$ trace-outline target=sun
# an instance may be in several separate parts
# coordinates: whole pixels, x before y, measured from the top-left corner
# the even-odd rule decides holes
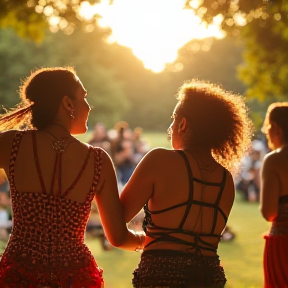
[[[184,0],[115,0],[110,5],[108,0],[102,0],[101,2],[89,7],[87,1],[80,11],[85,18],[90,19],[92,11],[102,16],[98,23],[99,26],[111,28],[112,33],[107,40],[109,42],[116,42],[121,45],[131,48],[135,56],[141,60],[146,69],[149,69],[156,73],[163,71],[168,63],[172,63],[178,58],[178,50],[193,39],[202,39],[210,37],[221,38],[225,36],[223,31],[220,29],[221,17],[215,17],[213,22],[208,26],[197,17],[193,9],[184,9]],[[199,0],[190,1],[194,6],[199,4]]]

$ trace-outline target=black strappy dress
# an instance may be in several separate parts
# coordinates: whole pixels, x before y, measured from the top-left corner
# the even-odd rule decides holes
[[[217,248],[202,239],[212,237],[219,239],[221,235],[214,233],[218,217],[223,217],[226,224],[227,218],[219,206],[220,200],[225,187],[227,170],[223,168],[223,175],[221,183],[215,183],[203,181],[194,177],[187,157],[184,152],[180,150],[176,150],[183,158],[185,162],[189,179],[189,193],[188,200],[162,210],[152,211],[148,209],[148,203],[144,207],[145,217],[143,223],[143,229],[149,237],[154,238],[146,247],[158,242],[167,242],[187,245],[187,251],[170,250],[164,249],[150,250],[146,250],[142,253],[140,262],[137,269],[134,270],[133,287],[138,288],[150,288],[163,287],[170,288],[215,287],[224,287],[226,282],[225,274],[223,269],[220,265],[219,256],[203,256],[201,251],[206,250],[217,252]],[[194,205],[208,207],[214,210],[210,233],[196,233],[193,231],[188,231],[183,229],[187,216]],[[163,213],[180,207],[186,206],[184,215],[177,229],[157,226],[153,223],[153,215]],[[197,182],[209,186],[214,186],[219,187],[219,191],[215,203],[209,203],[198,201],[193,198],[193,182]],[[183,234],[191,236],[195,239],[192,243],[176,237],[176,235]]]

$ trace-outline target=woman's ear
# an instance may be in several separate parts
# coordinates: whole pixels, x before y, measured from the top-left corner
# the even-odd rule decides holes
[[[186,118],[182,118],[179,124],[178,130],[178,134],[179,132],[180,134],[184,132],[185,132],[187,126],[187,122]]]
[[[62,99],[62,104],[65,110],[69,112],[70,114],[73,110],[74,112],[73,100],[72,102],[71,98],[65,95]]]

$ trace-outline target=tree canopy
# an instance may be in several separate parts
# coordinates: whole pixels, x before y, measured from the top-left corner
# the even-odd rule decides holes
[[[101,30],[102,35],[98,35],[100,29],[95,29],[99,15],[95,15],[88,20],[82,17],[79,8],[89,3],[94,4],[101,0],[1,0],[0,5],[0,28],[12,28],[19,36],[37,41],[43,40],[41,54],[46,56],[46,60],[38,58],[39,46],[30,43],[29,51],[21,48],[22,43],[15,47],[15,37],[1,32],[2,54],[0,46],[1,69],[8,67],[5,71],[5,78],[0,78],[1,86],[8,89],[0,91],[0,98],[1,104],[12,105],[16,98],[5,95],[14,80],[27,74],[27,70],[40,65],[60,65],[75,63],[80,76],[84,75],[84,79],[93,79],[86,82],[91,90],[106,96],[101,101],[99,97],[94,104],[101,107],[102,116],[95,116],[95,120],[105,119],[105,115],[114,110],[116,115],[111,122],[123,115],[129,120],[152,127],[157,123],[157,113],[159,118],[165,117],[174,102],[163,98],[164,92],[167,96],[175,92],[182,78],[201,77],[219,82],[226,88],[230,88],[230,77],[225,77],[227,72],[216,73],[212,70],[210,75],[206,70],[200,70],[206,65],[202,65],[203,57],[193,58],[192,62],[186,59],[185,69],[180,73],[171,73],[167,71],[156,76],[142,69],[141,63],[130,55],[129,49],[112,46],[108,50],[107,45],[102,50],[100,41],[95,54],[95,47],[90,46],[87,35],[81,35],[79,27],[86,32],[90,31],[90,39],[94,38],[101,39],[109,31]],[[287,52],[288,44],[288,1],[281,0],[186,0],[186,8],[195,10],[197,15],[207,22],[212,21],[213,17],[222,15],[222,27],[226,32],[240,40],[243,53],[243,62],[239,68],[239,76],[245,85],[240,86],[237,92],[244,93],[250,98],[255,106],[255,98],[268,104],[274,101],[285,99],[288,93],[288,85],[286,80],[288,75],[288,56]],[[209,66],[216,67],[219,60],[218,54],[209,57],[206,53],[205,58]],[[217,46],[215,41],[213,53],[221,53],[221,49],[227,52],[224,45]],[[229,52],[231,57],[224,58],[232,65],[239,65],[232,60],[235,50]],[[90,61],[78,52],[83,49],[92,55]],[[75,33],[73,37],[81,43],[76,45],[74,41],[62,35]],[[179,55],[180,61],[189,45],[180,50]],[[61,30],[65,33],[55,34],[47,33],[48,28],[54,32]],[[24,68],[24,63],[32,56],[31,62]],[[161,112],[156,110],[158,105],[162,107]],[[15,60],[23,57],[24,62]],[[68,60],[63,61],[64,57],[69,56]],[[157,105],[148,105],[149,101]],[[87,69],[82,68],[84,62]],[[9,53],[5,54],[7,48]]]
[[[73,33],[75,26],[84,26],[87,30],[91,30],[99,16],[97,13],[91,15],[90,19],[84,18],[80,12],[80,8],[84,5],[97,3],[101,0],[9,0],[2,0],[0,3],[0,27],[12,27],[21,37],[29,37],[35,40],[40,40],[43,36],[43,27],[49,27],[53,30],[62,30],[68,34]],[[223,15],[222,28],[228,31],[238,26],[242,26],[256,18],[264,16],[262,14],[269,13],[269,6],[274,5],[267,0],[211,0],[186,0],[185,8],[195,10],[197,15],[205,21],[210,22],[216,16],[220,14]],[[108,1],[113,4],[113,0]],[[165,9],[165,3],[162,8]]]

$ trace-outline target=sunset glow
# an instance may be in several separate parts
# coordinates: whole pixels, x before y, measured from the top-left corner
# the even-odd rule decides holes
[[[192,9],[184,9],[184,1],[180,0],[114,0],[111,6],[108,0],[103,0],[89,8],[89,3],[84,4],[79,13],[83,17],[90,20],[92,12],[101,16],[97,23],[101,27],[111,27],[112,33],[106,41],[111,43],[116,42],[121,45],[131,48],[135,56],[141,60],[146,69],[150,69],[154,72],[160,72],[164,70],[167,63],[172,63],[178,58],[178,50],[193,39],[202,39],[211,37],[222,38],[225,36],[223,31],[219,27],[222,20],[220,16],[214,18],[213,23],[207,27],[206,23],[202,23],[199,17],[197,17]],[[197,8],[197,3],[201,0],[193,0],[190,5]]]

